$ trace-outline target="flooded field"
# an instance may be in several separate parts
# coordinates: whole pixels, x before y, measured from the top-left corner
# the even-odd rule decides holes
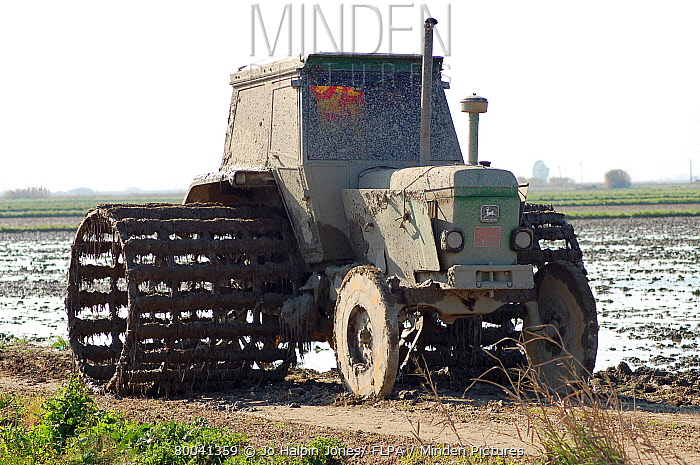
[[[596,369],[600,370],[625,360],[632,366],[646,365],[677,370],[700,366],[700,217],[673,218],[583,220],[572,221],[579,235],[592,288],[597,301],[600,327],[600,344]],[[63,303],[72,232],[0,233],[0,339],[23,338],[40,343],[47,343],[59,336],[67,338],[66,320]],[[335,365],[334,357],[328,348],[320,347],[318,352],[313,351],[305,358],[305,366],[326,370]]]
[[[63,303],[71,243],[74,234],[70,232],[24,232],[22,233],[0,233],[0,340],[14,337],[40,343],[46,343],[59,336],[67,338],[67,320]]]
[[[674,369],[700,367],[700,218],[694,217],[576,220],[572,222],[577,231],[589,274],[590,283],[597,301],[600,330],[597,369],[601,369],[624,360],[633,366],[644,365]]]

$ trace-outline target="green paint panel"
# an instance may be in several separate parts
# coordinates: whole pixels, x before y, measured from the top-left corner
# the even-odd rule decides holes
[[[446,258],[452,256],[448,261],[452,264],[512,264],[516,263],[517,255],[510,245],[512,232],[519,227],[519,218],[520,204],[516,191],[516,196],[489,196],[471,197],[459,196],[455,198],[454,209],[454,227],[460,229],[464,232],[464,249],[457,253],[445,253]],[[482,206],[493,206],[498,206],[499,213],[497,222],[481,222],[481,216]],[[487,228],[500,228],[500,240],[494,236],[495,229],[485,229]]]

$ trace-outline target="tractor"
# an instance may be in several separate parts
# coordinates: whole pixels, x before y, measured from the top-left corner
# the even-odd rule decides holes
[[[595,367],[598,328],[596,310],[573,227],[548,205],[526,204],[527,185],[520,185],[512,173],[478,159],[478,123],[488,101],[474,94],[460,102],[470,121],[469,146],[465,162],[449,110],[441,73],[443,58],[432,56],[432,30],[436,21],[426,20],[423,55],[334,53],[317,53],[244,69],[231,75],[233,91],[222,163],[218,171],[194,178],[182,204],[102,204],[90,210],[79,226],[72,246],[66,303],[70,341],[81,375],[94,388],[124,394],[159,394],[229,387],[238,383],[280,380],[315,340],[329,342],[335,351],[340,376],[349,392],[362,396],[388,396],[396,379],[422,357],[432,366],[480,368],[485,351],[508,358],[508,349],[531,360],[548,383],[555,385],[571,374],[583,377]],[[520,341],[514,349],[503,341]]]

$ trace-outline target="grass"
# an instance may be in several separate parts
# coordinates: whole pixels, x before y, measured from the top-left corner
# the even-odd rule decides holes
[[[13,395],[8,393],[0,393],[0,428],[19,424],[21,419],[25,415],[26,409],[24,404],[20,399]]]
[[[50,345],[50,347],[60,350],[70,349],[70,343],[67,339],[62,336],[56,336],[52,341]]]
[[[663,427],[671,429],[675,429],[680,427],[681,426],[675,423],[671,423],[661,422],[657,420],[651,420],[647,423],[651,426],[654,426]]]
[[[52,224],[40,224],[36,225],[30,225],[19,227],[8,227],[0,226],[0,233],[9,233],[24,232],[33,231],[50,232],[69,231],[74,232],[76,229],[76,225],[70,225],[62,224],[58,225]]]
[[[14,200],[0,199],[0,219],[12,219],[29,218],[34,219],[29,226],[0,226],[0,233],[11,233],[33,231],[43,231],[47,232],[62,231],[75,231],[77,224],[86,213],[90,209],[101,203],[129,203],[133,204],[156,203],[173,203],[178,204],[182,202],[182,196],[164,195],[134,195],[114,197],[99,196],[93,197],[54,197],[39,199],[18,199]],[[72,217],[76,218],[75,224],[58,224],[51,218]]]
[[[651,208],[657,206],[680,204],[700,204],[700,189],[686,186],[640,186],[627,189],[557,190],[552,189],[540,190],[533,186],[528,193],[528,202],[552,204],[556,207],[570,206],[587,207],[585,211],[566,213],[569,219],[639,217],[700,216],[700,210],[676,210],[668,208]],[[132,195],[134,196],[110,197],[101,196],[91,197],[55,197],[39,199],[0,200],[0,219],[25,218],[46,218],[44,222],[29,226],[0,227],[0,232],[49,231],[74,231],[74,226],[51,223],[51,218],[60,217],[71,217],[80,218],[91,208],[101,203],[181,203],[183,197],[170,195],[157,196],[151,195]],[[651,207],[641,211],[626,211],[624,207],[645,205]],[[601,211],[595,207],[620,206],[618,211]]]
[[[76,377],[72,377],[50,398],[22,397],[9,393],[0,393],[0,463],[9,465],[140,464],[148,465],[163,464],[267,464],[320,465],[338,462],[340,458],[318,454],[302,457],[269,455],[270,447],[254,448],[243,434],[220,428],[209,427],[203,419],[187,424],[179,422],[141,423],[128,420],[117,412],[100,410],[89,392]],[[538,374],[539,367],[531,363],[516,373],[504,371],[511,379],[511,385],[502,386],[527,420],[528,428],[519,430],[520,440],[538,446],[540,453],[516,458],[492,456],[478,453],[458,456],[440,456],[424,452],[419,448],[394,455],[399,463],[405,465],[432,465],[438,462],[444,465],[513,465],[519,463],[538,465],[585,465],[589,464],[622,465],[649,463],[680,465],[685,463],[682,459],[662,454],[651,441],[644,424],[631,418],[623,411],[611,385],[610,391],[593,391],[586,382],[571,375],[567,376],[563,389],[555,390],[543,383]],[[437,409],[447,427],[454,423],[428,371],[423,370],[427,393],[440,404]],[[343,446],[339,439],[320,437],[303,446],[325,452],[326,446]],[[675,428],[676,424],[663,424],[651,420],[645,425]],[[565,356],[555,360],[573,367],[570,356]],[[455,436],[462,447],[471,450],[470,445],[463,445],[455,429]]]
[[[700,191],[697,187],[660,185],[662,186],[638,186],[626,189],[559,190],[551,189],[541,190],[533,186],[528,193],[528,201],[535,203],[551,203],[557,206],[583,206],[630,205],[651,205],[700,203]]]
[[[626,189],[559,190],[551,189],[540,190],[536,187],[531,188],[528,194],[528,202],[535,203],[551,204],[557,209],[561,207],[580,207],[575,211],[566,211],[566,218],[571,219],[643,218],[650,218],[680,216],[689,217],[700,216],[700,210],[691,208],[687,209],[669,208],[670,205],[687,205],[700,204],[700,190],[698,186],[680,185],[664,185],[660,186],[638,186]]]
[[[178,422],[140,423],[125,419],[121,414],[100,409],[77,377],[72,377],[55,395],[42,401],[38,406],[36,400],[0,393],[0,463],[10,465],[140,464],[145,465],[168,464],[213,464],[240,465],[266,464],[321,465],[332,463],[337,457],[321,453],[304,456],[274,456],[266,455],[270,448],[257,449],[249,444],[245,435],[220,428],[209,427],[203,419],[188,424]],[[337,439],[321,437],[304,446],[310,450],[325,451],[327,447],[341,446]]]
[[[439,393],[430,371],[425,360],[413,359],[416,367],[416,374],[423,378],[423,386],[426,391],[425,396],[427,400],[434,400],[437,404],[437,414],[443,419],[438,423],[451,431],[457,441],[458,447],[445,444],[434,448],[438,451],[432,454],[433,447],[424,443],[420,435],[420,421],[414,423],[406,414],[405,417],[410,426],[412,435],[420,445],[420,449],[414,449],[409,453],[399,458],[399,463],[405,465],[432,465],[436,464],[455,465],[514,465],[522,463],[522,457],[517,457],[518,453],[514,454],[517,458],[506,456],[491,455],[489,451],[482,453],[478,447],[474,448],[464,444],[456,427],[455,421]],[[445,447],[450,448],[450,454],[441,455],[440,451]]]

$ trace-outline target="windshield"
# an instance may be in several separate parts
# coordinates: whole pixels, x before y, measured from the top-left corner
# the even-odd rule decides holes
[[[304,117],[306,128],[304,132],[309,159],[419,160],[420,98],[420,73],[407,71],[363,71],[333,70],[316,68],[308,70],[305,89]],[[433,159],[462,161],[461,155],[442,87],[437,80],[433,86],[433,111],[431,121],[431,150]]]

